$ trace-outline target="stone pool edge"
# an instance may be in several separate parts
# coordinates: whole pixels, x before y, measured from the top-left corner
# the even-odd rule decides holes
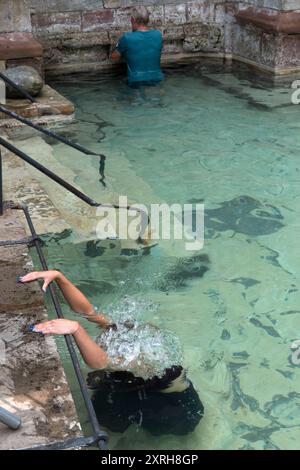
[[[73,400],[61,362],[54,339],[50,337],[45,338],[28,332],[28,325],[47,319],[47,312],[42,292],[36,283],[24,285],[15,283],[17,276],[33,270],[34,266],[27,247],[23,245],[0,247],[0,286],[1,292],[0,309],[0,405],[9,411],[17,414],[22,420],[22,425],[19,430],[13,431],[0,422],[0,449],[10,450],[27,448],[52,443],[82,436],[81,428]],[[17,213],[8,208],[1,219],[0,232],[0,240],[12,239],[17,240],[25,237],[26,233]]]

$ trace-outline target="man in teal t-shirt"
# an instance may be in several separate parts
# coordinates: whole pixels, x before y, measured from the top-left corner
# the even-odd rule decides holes
[[[114,51],[110,57],[114,60],[120,60],[121,56],[126,61],[128,74],[128,85],[134,87],[138,87],[142,85],[148,86],[155,85],[162,81],[164,77],[160,67],[160,61],[163,43],[162,33],[157,30],[152,30],[148,27],[149,19],[149,13],[146,7],[140,6],[133,9],[131,20],[132,28],[132,32],[124,34],[119,41]]]

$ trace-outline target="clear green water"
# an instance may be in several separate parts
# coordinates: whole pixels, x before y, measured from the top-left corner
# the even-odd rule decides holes
[[[105,189],[98,181],[98,160],[71,152],[60,144],[53,147],[55,156],[60,163],[71,168],[77,175],[74,181],[91,196],[99,200],[111,190],[148,205],[152,202],[184,203],[204,200],[206,211],[206,238],[203,252],[209,259],[186,261],[192,255],[175,242],[162,242],[146,256],[124,256],[85,242],[76,243],[76,234],[66,238],[47,241],[47,257],[51,266],[59,267],[82,289],[95,305],[116,315],[135,317],[174,331],[181,340],[184,350],[184,364],[205,406],[205,416],[193,433],[184,437],[167,436],[155,437],[134,426],[123,434],[111,434],[110,447],[116,449],[237,449],[300,448],[300,369],[290,362],[290,342],[300,337],[299,277],[300,147],[299,107],[290,103],[290,89],[252,80],[250,74],[236,75],[204,67],[168,76],[160,97],[155,91],[151,96],[132,96],[120,79],[60,84],[55,87],[75,103],[78,122],[69,134],[79,142],[107,155]],[[59,342],[67,371],[70,367],[62,342]],[[93,325],[86,325],[93,336],[98,333]],[[82,405],[78,400],[84,424],[86,420]],[[202,264],[209,268],[200,276]]]

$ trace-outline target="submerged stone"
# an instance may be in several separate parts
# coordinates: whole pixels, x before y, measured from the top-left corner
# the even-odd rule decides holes
[[[221,337],[222,340],[229,340],[231,337],[230,332],[228,330],[224,329],[222,332]]]
[[[209,257],[205,254],[201,254],[186,258],[181,258],[173,265],[168,269],[159,285],[159,290],[166,291],[183,287],[187,286],[187,281],[196,278],[202,278],[209,268]]]
[[[239,277],[241,278],[232,279],[230,282],[234,283],[238,283],[243,285],[245,289],[249,289],[248,288],[260,283],[261,282],[255,279],[243,277]]]

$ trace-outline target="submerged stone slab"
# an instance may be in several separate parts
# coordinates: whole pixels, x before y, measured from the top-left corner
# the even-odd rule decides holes
[[[67,231],[71,231],[71,227],[61,216],[50,200],[48,195],[39,184],[38,181],[33,178],[29,172],[29,166],[19,158],[5,151],[3,157],[4,191],[4,200],[8,201],[11,200],[17,203],[22,202],[28,206],[30,214],[36,229],[37,233],[41,235],[49,233],[49,232],[59,234]],[[22,254],[22,247],[15,247],[2,250],[2,259],[6,264],[8,261],[9,250],[16,250]],[[30,234],[25,219],[20,215],[20,219],[28,237]],[[12,238],[15,238],[16,235],[12,233]],[[5,231],[5,224],[3,226]],[[4,258],[5,253],[7,256]]]

